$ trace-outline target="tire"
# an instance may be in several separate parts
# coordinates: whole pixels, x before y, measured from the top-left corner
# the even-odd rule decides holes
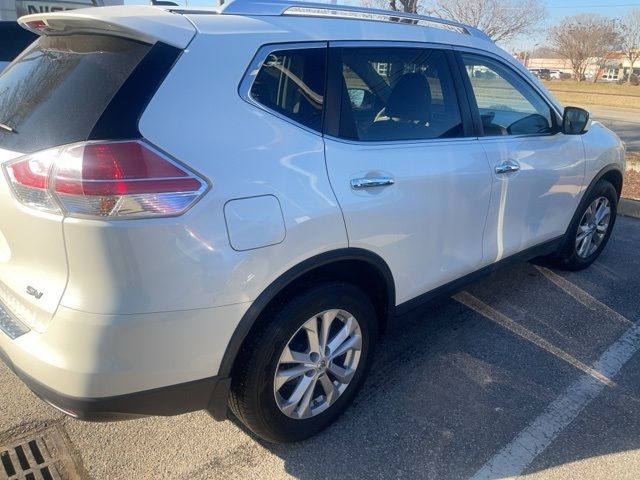
[[[618,200],[617,192],[611,183],[603,179],[598,181],[586,200],[580,204],[580,208],[576,213],[568,230],[565,242],[559,254],[551,260],[553,265],[560,269],[574,271],[585,269],[597,259],[606,245],[612,232],[616,220]],[[606,230],[602,231],[604,222],[599,222],[594,218],[589,219],[590,213],[596,211],[606,204],[609,210],[608,219],[606,223]],[[586,225],[590,224],[589,228],[592,233],[580,240],[578,236],[579,230],[582,237],[585,233]],[[591,240],[587,249],[585,242]],[[594,231],[594,220],[597,225]]]
[[[364,380],[372,359],[377,338],[377,314],[369,298],[358,288],[348,283],[330,282],[312,287],[290,298],[280,306],[268,313],[261,323],[259,330],[251,334],[243,346],[236,361],[229,400],[229,406],[234,415],[255,434],[268,442],[283,443],[300,441],[314,435],[329,426],[349,406]],[[343,355],[332,357],[333,353],[341,353],[339,347],[320,356],[318,347],[312,347],[309,339],[318,338],[318,344],[322,345],[322,333],[316,337],[310,332],[315,328],[321,332],[323,323],[328,321],[331,328],[325,337],[327,346],[356,346]],[[315,385],[306,396],[296,403],[299,394],[308,383]],[[351,332],[347,340],[341,343],[342,337],[335,336],[338,331],[342,333]],[[345,383],[340,382],[333,371],[340,372]],[[290,368],[306,372],[300,375],[292,374]],[[282,380],[276,383],[276,373]],[[324,320],[318,316],[324,312]],[[285,354],[285,346],[291,354]],[[283,381],[291,375],[290,381]]]

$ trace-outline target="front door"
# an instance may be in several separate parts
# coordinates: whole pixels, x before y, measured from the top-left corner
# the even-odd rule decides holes
[[[492,174],[482,147],[463,123],[447,53],[436,49],[390,46],[339,46],[335,44],[330,47],[330,69],[338,78],[330,79],[340,100],[332,99],[329,89],[327,101],[338,105],[339,123],[334,134],[325,138],[326,162],[331,183],[343,212],[350,246],[364,248],[380,255],[389,265],[395,278],[397,303],[403,302],[479,268],[483,261],[482,240],[490,199]]]
[[[516,71],[501,61],[478,54],[462,53],[461,57],[473,95],[471,99],[472,108],[477,109],[484,135],[480,140],[491,165],[494,183],[484,242],[485,260],[490,263],[564,234],[577,207],[585,173],[584,149],[580,135],[565,135],[559,131],[557,115],[543,97]]]

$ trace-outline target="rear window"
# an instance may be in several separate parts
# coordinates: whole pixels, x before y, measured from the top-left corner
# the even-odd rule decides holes
[[[11,62],[27,47],[37,38],[37,35],[23,28],[16,21],[0,21],[0,62]]]
[[[87,35],[40,37],[0,74],[0,139],[0,148],[29,153],[55,146],[86,140],[111,99],[151,47],[134,41],[115,37]]]

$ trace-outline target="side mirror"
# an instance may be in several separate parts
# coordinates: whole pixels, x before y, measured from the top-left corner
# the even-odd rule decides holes
[[[581,108],[575,107],[566,107],[563,114],[562,125],[562,133],[569,135],[576,135],[585,132],[590,122],[590,116],[589,112]]]

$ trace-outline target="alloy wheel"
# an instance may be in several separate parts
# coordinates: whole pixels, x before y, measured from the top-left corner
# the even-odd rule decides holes
[[[354,316],[345,310],[334,309],[321,312],[308,319],[295,333],[284,348],[277,365],[274,380],[274,393],[277,405],[281,412],[291,418],[302,419],[313,417],[328,409],[345,392],[356,372],[361,359],[362,335],[360,325]]]
[[[591,256],[598,248],[602,242],[608,230],[611,216],[611,209],[609,200],[605,197],[598,197],[587,208],[580,221],[577,232],[575,245],[576,253],[579,257],[585,259]]]

